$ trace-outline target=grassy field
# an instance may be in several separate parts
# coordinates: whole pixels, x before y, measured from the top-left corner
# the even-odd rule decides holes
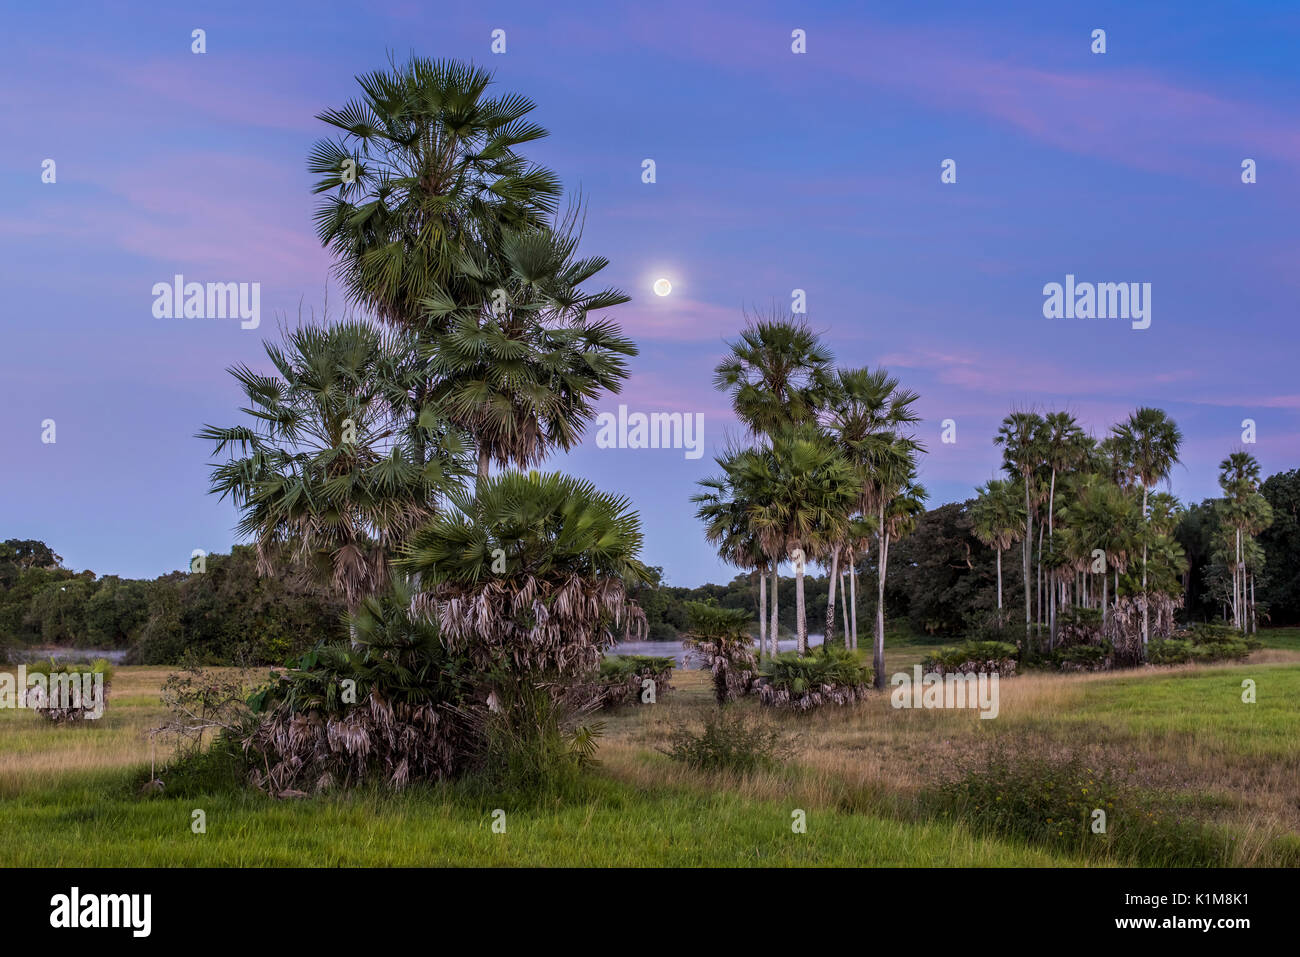
[[[674,674],[675,690],[654,706],[629,708],[606,715],[597,771],[560,794],[544,798],[495,795],[472,783],[416,788],[399,795],[367,792],[279,801],[251,792],[142,797],[135,790],[151,758],[148,731],[166,716],[157,696],[167,668],[119,668],[103,720],[79,727],[54,727],[27,711],[0,710],[0,865],[307,865],[579,865],[618,866],[871,865],[1026,866],[1129,862],[1094,858],[986,826],[984,819],[937,816],[930,798],[996,753],[1049,762],[1077,757],[1126,781],[1148,806],[1165,809],[1179,827],[1207,827],[1226,838],[1223,864],[1300,864],[1300,707],[1300,635],[1294,629],[1265,635],[1267,647],[1237,666],[1142,670],[1120,675],[1027,674],[1001,683],[1001,715],[982,721],[972,712],[896,710],[879,694],[855,708],[775,717],[795,745],[793,759],[778,768],[745,776],[694,771],[660,753],[674,727],[698,725],[712,708],[706,676],[694,671]],[[930,646],[906,645],[889,650],[889,671],[910,667]],[[1255,682],[1257,703],[1242,703],[1242,681]],[[190,830],[195,809],[206,814],[206,834]],[[791,829],[795,809],[806,813],[806,834]],[[505,811],[505,834],[492,831],[493,811]]]

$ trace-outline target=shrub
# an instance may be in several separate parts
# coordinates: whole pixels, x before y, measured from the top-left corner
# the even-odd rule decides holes
[[[616,707],[629,702],[639,702],[645,680],[654,681],[656,698],[672,689],[670,678],[676,662],[672,657],[629,655],[625,656],[607,656],[602,659],[596,680],[585,689],[585,693],[597,701],[601,707]]]
[[[926,671],[940,674],[949,673],[996,672],[1003,676],[1009,677],[1015,675],[1018,652],[1016,645],[998,641],[968,641],[954,647],[946,647],[925,657],[921,665]]]
[[[1189,663],[1208,663],[1218,661],[1244,659],[1262,645],[1258,640],[1226,626],[1197,624],[1184,633],[1185,637],[1151,641],[1148,648],[1148,662],[1158,665],[1169,665]]]
[[[73,722],[100,716],[92,713],[99,709],[101,715],[106,704],[114,669],[106,659],[98,658],[88,664],[52,659],[33,662],[25,666],[28,675],[40,675],[46,678],[46,687],[23,689],[30,708],[46,719],[56,723]],[[85,699],[83,681],[85,675],[102,677],[102,700],[95,704]],[[67,685],[66,694],[70,695],[69,701],[56,696],[54,685],[69,676],[73,679]]]
[[[1080,644],[1058,649],[1053,656],[1053,660],[1059,669],[1065,671],[1091,671],[1108,670],[1113,664],[1113,652],[1108,642],[1098,645]]]
[[[1088,766],[1076,755],[1063,760],[1038,757],[1011,757],[996,751],[982,768],[974,769],[929,797],[945,816],[953,816],[991,832],[1090,858],[1113,857],[1130,864],[1152,866],[1222,866],[1231,855],[1228,839],[1216,830],[1157,805],[1153,795],[1132,789],[1108,771]],[[1093,829],[1099,809],[1105,813],[1105,831],[1099,833]]]
[[[741,710],[717,708],[706,717],[702,730],[698,733],[680,725],[671,732],[668,748],[660,750],[674,760],[682,762],[698,770],[728,770],[746,773],[775,767],[794,751],[787,737],[779,728],[759,722]]]
[[[355,646],[345,643],[318,645],[249,699],[250,705],[261,717],[255,729],[245,738],[253,784],[276,795],[377,781],[398,790],[413,780],[446,778],[464,767],[476,747],[466,713],[473,690],[464,659],[448,652],[435,625],[412,612],[409,584],[395,580],[388,596],[367,598],[352,621]]]
[[[814,654],[802,658],[794,652],[782,653],[764,663],[761,669],[760,699],[765,705],[806,711],[826,704],[847,705],[865,696],[873,679],[873,669],[864,663],[855,651],[844,649],[828,649],[823,646]]]

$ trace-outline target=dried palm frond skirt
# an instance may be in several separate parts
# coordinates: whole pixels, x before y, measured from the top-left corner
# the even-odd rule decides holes
[[[316,711],[292,713],[282,709],[268,714],[243,744],[252,766],[251,781],[256,787],[278,796],[295,791],[319,791],[377,781],[397,790],[416,780],[435,780],[449,777],[458,770],[469,732],[448,707],[432,704],[390,703],[375,692],[343,714],[328,716]]]

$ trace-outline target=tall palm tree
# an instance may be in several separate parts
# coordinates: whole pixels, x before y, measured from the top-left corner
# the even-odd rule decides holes
[[[1056,479],[1058,472],[1072,469],[1081,464],[1086,448],[1083,443],[1084,433],[1074,418],[1066,412],[1052,412],[1044,418],[1042,444],[1045,462],[1051,472],[1047,512],[1049,549],[1053,546]],[[1056,581],[1052,579],[1049,588],[1049,649],[1054,648],[1056,635]]]
[[[1225,503],[1222,513],[1225,519],[1234,532],[1234,558],[1232,572],[1232,604],[1235,627],[1245,631],[1246,617],[1245,610],[1244,555],[1243,536],[1248,525],[1252,525],[1251,499],[1257,492],[1260,476],[1260,468],[1256,458],[1244,452],[1235,452],[1226,457],[1220,464],[1219,484],[1225,493]]]
[[[575,210],[552,226],[505,232],[498,254],[470,250],[455,257],[463,305],[452,289],[436,284],[425,303],[433,328],[422,349],[432,380],[427,397],[447,418],[473,436],[478,453],[478,481],[486,477],[490,463],[527,467],[541,462],[553,449],[568,450],[580,441],[585,427],[595,416],[594,401],[603,391],[618,393],[628,374],[626,359],[637,354],[636,347],[611,320],[591,318],[591,313],[629,301],[629,297],[614,288],[587,293],[580,287],[609,264],[603,257],[576,259],[579,237]]]
[[[526,117],[536,105],[522,95],[488,96],[492,75],[486,70],[454,61],[416,58],[356,77],[362,93],[340,108],[323,111],[317,118],[337,130],[336,138],[318,141],[309,155],[309,170],[318,176],[315,193],[332,193],[316,209],[315,218],[320,241],[335,252],[337,273],[353,304],[371,309],[382,320],[406,328],[422,328],[427,318],[422,303],[453,278],[457,254],[470,245],[495,243],[503,230],[540,226],[555,212],[562,187],[548,169],[529,164],[517,149],[549,134]]]
[[[1147,519],[1148,490],[1155,484],[1168,478],[1173,466],[1177,463],[1182,434],[1176,424],[1163,410],[1143,406],[1132,413],[1126,422],[1116,426],[1113,431],[1126,451],[1135,476],[1142,485],[1142,511],[1144,526]],[[1144,540],[1142,586],[1143,600],[1142,648],[1145,659],[1149,633],[1149,616],[1147,606],[1147,545]]]
[[[319,177],[313,191],[327,194],[314,213],[319,240],[335,254],[334,268],[352,305],[371,311],[381,321],[416,334],[418,347],[431,330],[428,297],[449,289],[458,304],[469,305],[482,300],[472,283],[464,284],[457,273],[457,261],[470,247],[498,251],[503,233],[544,226],[557,207],[562,188],[553,172],[527,162],[518,149],[549,134],[528,118],[535,105],[522,95],[489,96],[490,72],[455,61],[415,58],[357,77],[361,95],[317,117],[335,130],[335,138],[318,140],[309,155],[308,170]],[[410,394],[413,419],[426,412],[429,373],[417,377]],[[418,434],[414,450],[418,462],[431,457]]]
[[[751,504],[749,524],[769,555],[795,556],[796,598],[796,636],[800,655],[808,652],[804,582],[805,558],[817,555],[832,538],[843,533],[839,525],[860,494],[860,481],[839,449],[816,426],[808,425],[777,432],[769,446],[745,450],[735,457],[732,480],[744,490]]]
[[[229,370],[243,387],[251,423],[232,427],[205,426],[196,436],[214,442],[216,455],[229,451],[230,459],[213,466],[210,491],[232,499],[242,514],[236,530],[255,538],[260,572],[270,574],[283,546],[290,544],[295,561],[322,572],[354,613],[363,599],[387,587],[389,558],[406,535],[432,515],[436,496],[449,490],[466,472],[452,433],[440,436],[441,458],[423,465],[413,456],[411,426],[404,407],[394,404],[394,390],[401,399],[402,385],[389,378],[412,346],[409,335],[383,332],[361,322],[349,321],[331,325],[304,324],[289,332],[284,346],[265,342],[265,350],[278,375],[264,375],[242,365]]]
[[[924,448],[911,437],[897,436],[875,461],[867,484],[872,488],[868,497],[876,510],[878,519],[877,542],[877,595],[873,661],[876,688],[881,691],[885,687],[884,668],[884,645],[885,627],[884,598],[890,542],[910,529],[915,517],[923,509],[926,492],[916,481],[916,456]]]
[[[767,318],[746,316],[748,323],[737,341],[729,343],[730,354],[716,366],[713,379],[715,389],[729,393],[736,416],[754,436],[770,438],[774,432],[815,421],[830,382],[831,353],[804,321],[774,312]]]
[[[825,398],[833,356],[803,320],[778,313],[774,308],[767,317],[746,315],[747,325],[737,340],[729,344],[730,352],[715,368],[714,388],[730,394],[734,411],[750,435],[770,445],[772,433],[813,422]],[[775,655],[778,637],[779,564],[787,554],[787,544],[771,530],[779,526],[781,521],[768,521],[760,538],[765,554],[769,556],[772,580],[771,589],[770,641]],[[761,469],[759,460],[745,460],[751,490],[751,510],[757,517],[764,509],[752,495],[771,495],[761,487],[775,480],[773,471]]]
[[[692,496],[691,501],[697,505],[696,517],[705,522],[705,539],[715,546],[723,560],[736,567],[757,573],[759,581],[759,640],[760,656],[767,657],[766,576],[769,559],[750,524],[749,517],[753,504],[744,498],[744,491],[735,487],[727,473],[730,461],[726,456],[715,460],[725,471],[721,477],[705,479],[698,483],[704,490]],[[775,655],[775,637],[771,654]]]
[[[1126,569],[1132,542],[1131,528],[1134,520],[1135,502],[1129,494],[1102,476],[1089,476],[1079,484],[1076,499],[1063,511],[1069,531],[1066,552],[1084,567],[1090,567],[1095,549],[1101,551],[1104,558],[1104,567],[1101,572],[1102,592],[1100,600],[1103,631],[1108,618],[1110,601],[1109,588],[1112,569],[1117,575]]]
[[[898,380],[882,368],[839,369],[825,391],[827,404],[825,416],[829,430],[852,465],[862,483],[862,492],[855,509],[872,524],[878,541],[882,540],[882,506],[889,491],[876,480],[882,471],[897,467],[896,458],[902,450],[898,443],[900,438],[913,443],[913,436],[902,432],[920,419],[911,406],[920,398],[915,392],[902,389]],[[859,534],[847,542],[855,556],[850,562],[850,577],[854,600],[853,616],[856,620],[856,549],[851,547],[853,540],[862,541]],[[856,630],[851,644],[856,648]],[[914,442],[913,452],[922,450]],[[848,531],[861,526],[848,525]]]
[[[1012,481],[992,479],[977,491],[977,499],[971,510],[972,530],[981,543],[996,550],[998,626],[1002,627],[1003,595],[1002,553],[1024,535],[1026,526],[1026,513],[1015,486]]]
[[[1025,495],[1026,533],[1023,539],[1022,560],[1025,601],[1026,646],[1031,641],[1032,623],[1030,558],[1035,502],[1033,491],[1035,485],[1034,476],[1043,460],[1041,439],[1044,421],[1038,414],[1027,412],[1014,412],[1005,417],[994,440],[996,444],[1003,445],[1003,467],[1009,474],[1020,477]]]

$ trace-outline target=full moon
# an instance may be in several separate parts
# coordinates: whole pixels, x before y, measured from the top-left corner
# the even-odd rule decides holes
[[[665,278],[660,278],[655,281],[653,285],[653,290],[657,296],[668,296],[672,289],[672,284]]]

